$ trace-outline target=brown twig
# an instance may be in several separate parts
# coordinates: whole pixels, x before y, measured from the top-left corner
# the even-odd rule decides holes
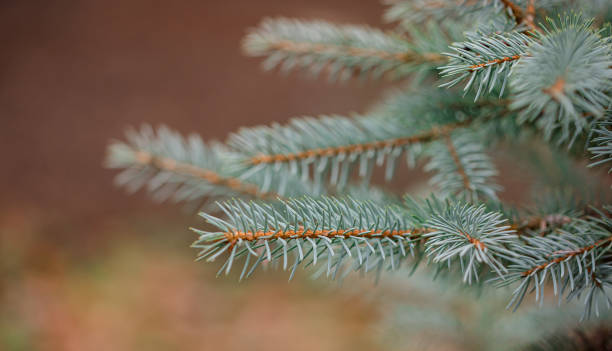
[[[463,182],[464,188],[471,191],[471,184],[463,166],[459,157],[456,149],[452,142],[449,132],[445,136],[445,141],[450,154],[456,166],[458,172]]]
[[[260,155],[252,157],[249,162],[255,165],[264,163],[289,162],[295,160],[305,159],[313,157],[333,156],[344,153],[362,152],[370,150],[376,150],[388,147],[398,147],[412,144],[420,142],[428,142],[438,138],[446,134],[455,129],[468,126],[473,120],[467,120],[450,124],[439,127],[435,127],[428,131],[409,137],[391,139],[367,143],[355,144],[318,149],[313,149],[295,153],[270,155]]]
[[[543,216],[535,216],[527,218],[517,223],[511,225],[511,229],[516,230],[519,235],[526,230],[539,230],[543,231],[549,228],[558,226],[569,223],[573,220],[569,217],[564,215],[556,214],[551,214]]]
[[[535,11],[534,0],[530,0],[528,4],[525,12],[516,4],[510,0],[501,0],[504,7],[510,10],[515,20],[518,25],[524,24],[528,26],[530,30],[534,31],[538,31],[540,29],[534,24],[535,18]]]
[[[504,6],[505,7],[511,11],[517,23],[518,24],[524,23],[523,22],[524,18],[524,14],[522,9],[516,4],[513,1],[509,0],[501,0],[501,1]]]
[[[474,71],[476,69],[491,65],[492,64],[500,64],[504,62],[512,61],[517,60],[521,58],[521,55],[512,55],[514,56],[504,57],[500,59],[496,59],[490,60],[484,63],[477,64],[470,66],[470,71]]]
[[[202,179],[214,185],[225,186],[237,192],[257,197],[270,198],[277,198],[278,194],[267,192],[262,192],[254,185],[250,184],[246,184],[235,178],[225,177],[221,176],[217,173],[206,169],[200,168],[191,164],[180,162],[170,158],[155,156],[148,152],[141,150],[135,150],[135,162],[143,166],[150,166],[159,169],[196,178]]]
[[[612,241],[612,236],[602,239],[588,246],[577,249],[578,250],[557,252],[555,254],[564,253],[563,255],[525,271],[521,275],[524,277],[528,276],[543,269],[547,268],[550,264],[560,263],[570,258],[584,253],[592,250],[604,244]]]
[[[286,239],[315,238],[321,236],[330,238],[337,237],[342,237],[346,238],[353,237],[362,237],[366,238],[381,237],[406,236],[414,238],[426,233],[432,232],[433,230],[424,228],[418,229],[396,230],[391,231],[389,230],[382,231],[382,230],[371,231],[367,229],[361,229],[345,230],[341,229],[325,230],[318,230],[314,231],[310,229],[306,230],[303,227],[297,230],[277,231],[272,230],[268,231],[258,231],[254,233],[251,231],[242,231],[226,232],[225,237],[230,243],[234,243],[240,239],[248,241],[256,241],[263,237]]]
[[[446,57],[437,53],[425,53],[421,54],[412,52],[406,52],[394,53],[380,50],[365,48],[309,43],[298,43],[287,40],[281,40],[269,45],[270,50],[285,51],[300,54],[307,54],[311,53],[326,54],[332,53],[345,54],[358,57],[375,57],[385,60],[396,61],[404,63],[411,62],[416,62],[418,63],[431,62],[437,63],[446,61]]]
[[[373,231],[365,229],[359,229],[345,230],[341,229],[325,230],[318,230],[314,231],[310,229],[306,230],[301,226],[298,230],[276,231],[272,230],[268,231],[259,231],[255,232],[249,231],[229,231],[224,234],[227,241],[231,244],[230,248],[234,246],[239,239],[249,241],[256,241],[263,237],[267,239],[282,239],[287,240],[292,239],[315,238],[322,236],[329,238],[339,237],[348,238],[352,237],[375,238],[380,238],[400,236],[412,239],[416,239],[427,233],[431,233],[435,229],[423,228],[400,230],[379,230]],[[481,251],[485,250],[485,245],[479,240],[466,233],[458,232],[462,235],[473,245]]]
[[[482,251],[484,251],[484,250],[486,247],[481,241],[473,237],[466,233],[460,232],[463,235],[467,238],[470,243]]]

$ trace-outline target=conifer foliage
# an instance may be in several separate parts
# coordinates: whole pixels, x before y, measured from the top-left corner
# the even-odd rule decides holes
[[[487,289],[509,285],[508,306],[517,309],[529,294],[541,302],[549,292],[561,299],[584,301],[583,319],[608,312],[612,285],[612,223],[608,193],[593,200],[577,182],[549,193],[536,188],[537,196],[547,193],[548,204],[528,209],[503,204],[503,188],[498,185],[500,151],[510,145],[552,149],[566,159],[591,159],[585,183],[595,183],[597,170],[608,166],[612,156],[612,41],[608,18],[592,17],[607,6],[599,1],[409,0],[390,2],[384,18],[396,25],[390,32],[361,25],[339,25],[317,20],[265,19],[247,34],[243,43],[245,54],[262,58],[264,69],[299,70],[335,81],[353,77],[405,79],[403,88],[385,97],[381,103],[360,115],[334,115],[295,118],[287,123],[243,128],[229,135],[226,142],[205,142],[196,135],[185,137],[163,126],[156,129],[146,126],[128,132],[126,141],[114,141],[108,149],[107,166],[122,170],[116,181],[132,191],[145,187],[157,200],[195,201],[207,225],[192,230],[199,236],[192,246],[199,250],[197,260],[222,261],[219,274],[238,270],[240,280],[251,276],[260,265],[275,266],[288,271],[291,280],[300,266],[339,280],[353,271],[381,273],[390,270],[414,270],[419,263],[460,277],[464,284]],[[431,196],[421,199],[408,194],[402,199],[369,183],[375,169],[381,166],[388,181],[401,163],[422,168],[430,174]],[[218,199],[217,205],[202,206],[201,200]],[[536,174],[551,173],[534,165]],[[571,161],[572,167],[584,167],[584,163]]]

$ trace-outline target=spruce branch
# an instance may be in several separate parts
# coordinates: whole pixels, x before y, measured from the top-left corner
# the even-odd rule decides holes
[[[261,193],[257,187],[251,184],[246,184],[235,178],[221,176],[215,172],[197,167],[191,164],[179,162],[174,159],[166,157],[157,157],[148,152],[141,150],[132,150],[134,153],[135,165],[139,165],[143,167],[153,167],[157,169],[161,172],[165,172],[174,173],[190,177],[201,179],[215,186],[221,186],[226,187],[236,192],[257,197],[277,197],[272,193]]]
[[[498,173],[490,158],[484,151],[484,146],[476,141],[475,133],[463,132],[452,138],[449,134],[444,135],[443,141],[433,146],[428,152],[430,159],[423,169],[427,171],[435,171],[436,173],[431,179],[431,183],[439,189],[442,196],[454,196],[471,201],[476,201],[483,199],[497,200],[496,192],[501,189],[492,179]]]
[[[573,140],[588,127],[592,118],[600,118],[611,101],[610,91],[612,72],[612,51],[601,37],[600,32],[590,29],[592,21],[585,21],[579,15],[560,16],[557,21],[549,20],[549,25],[540,33],[531,37],[519,32],[512,32],[485,36],[482,32],[467,33],[468,41],[461,43],[455,43],[451,48],[457,53],[447,54],[452,57],[448,65],[441,67],[441,76],[458,76],[441,85],[449,87],[469,78],[464,90],[477,87],[476,99],[486,91],[490,92],[501,84],[500,96],[505,89],[506,83],[509,79],[513,94],[510,108],[519,111],[519,122],[531,121],[544,131],[546,138],[551,138],[555,132],[556,142]]]
[[[520,274],[524,277],[526,277],[543,270],[547,268],[551,265],[560,263],[568,260],[576,256],[584,254],[589,252],[601,246],[608,244],[612,241],[612,236],[599,240],[587,246],[571,250],[559,250],[554,253],[562,255],[555,258],[534,267],[524,271]]]
[[[471,189],[471,184],[469,179],[458,155],[457,151],[449,134],[446,134],[444,140],[445,138],[445,143],[453,161],[455,165],[457,173],[458,173],[462,181],[463,185],[465,189]]]
[[[227,221],[204,213],[200,214],[220,231],[211,232],[195,230],[200,236],[193,246],[201,249],[198,258],[212,261],[227,252],[228,257],[219,272],[229,273],[234,261],[242,256],[246,256],[240,279],[248,277],[263,260],[270,262],[283,260],[283,269],[287,269],[292,258],[291,278],[300,263],[315,264],[323,258],[327,258],[327,275],[335,277],[345,259],[352,258],[353,264],[342,275],[348,274],[351,269],[369,271],[374,267],[396,270],[409,251],[413,257],[423,255],[431,257],[434,263],[453,264],[461,269],[464,275],[464,281],[470,284],[477,279],[483,265],[500,274],[506,270],[501,260],[513,254],[504,248],[516,238],[508,225],[504,225],[500,214],[486,211],[484,206],[476,206],[460,202],[444,202],[434,199],[427,202],[410,202],[407,207],[391,206],[381,206],[372,202],[324,197],[320,199],[306,197],[281,202],[279,206],[266,203],[245,202],[240,200],[218,204],[228,217]],[[250,256],[257,257],[257,261],[250,267]]]
[[[537,126],[543,130],[546,137],[550,138],[556,130],[560,131],[557,142],[572,140],[588,127],[592,118],[601,118],[605,110],[612,101],[609,90],[612,85],[612,51],[602,40],[597,31],[590,29],[592,21],[585,21],[579,16],[560,16],[557,21],[549,20],[549,26],[544,29],[544,34],[539,41],[534,41],[529,47],[530,56],[522,58],[514,71],[511,86],[513,93],[511,108],[519,110],[519,122],[534,121]]]
[[[552,281],[554,294],[561,299],[563,295],[569,300],[585,295],[585,309],[583,318],[588,318],[593,310],[599,314],[599,303],[597,295],[601,293],[610,309],[610,301],[606,294],[607,288],[611,287],[610,277],[612,258],[609,251],[612,246],[611,220],[606,213],[598,212],[598,217],[590,216],[584,219],[576,219],[556,230],[558,234],[553,237],[524,237],[525,244],[516,245],[512,250],[518,254],[513,263],[508,266],[509,273],[501,286],[516,282],[520,283],[513,293],[513,297],[508,306],[516,309],[527,293],[535,291],[536,301],[543,302],[544,294],[544,284],[547,280]]]
[[[386,2],[389,6],[384,15],[384,19],[388,22],[398,22],[403,27],[407,28],[427,22],[443,22],[451,20],[463,20],[468,23],[472,20],[481,20],[485,22],[498,12],[495,8],[495,3],[477,0],[410,0],[404,1],[390,0]]]
[[[384,14],[384,19],[388,22],[400,22],[401,25],[412,25],[415,23],[421,23],[432,19],[437,20],[444,18],[448,18],[449,15],[459,8],[457,1],[433,1],[421,0],[419,1],[386,1],[389,7]]]
[[[539,191],[535,200],[535,205],[522,211],[517,211],[512,215],[506,214],[512,218],[512,228],[516,230],[517,234],[524,236],[544,236],[555,233],[559,234],[558,230],[571,225],[576,221],[584,220],[590,217],[598,217],[598,212],[592,209],[593,199],[590,207],[587,202],[578,198],[576,193],[571,191],[565,191]]]
[[[287,126],[260,127],[242,130],[230,137],[229,144],[236,150],[244,155],[245,172],[266,177],[274,174],[292,174],[303,179],[308,179],[312,175],[315,186],[320,193],[324,185],[324,177],[329,176],[329,183],[340,188],[345,187],[355,166],[358,166],[358,175],[368,181],[374,167],[386,163],[385,175],[388,180],[393,176],[399,158],[405,153],[410,161],[414,157],[412,147],[418,147],[437,139],[454,130],[467,127],[474,122],[470,119],[433,126],[424,132],[411,133],[402,122],[374,117],[363,117],[350,119],[337,116],[331,117],[293,119]]]
[[[321,21],[302,21],[281,18],[277,19],[266,19],[246,36],[243,47],[249,56],[267,57],[263,65],[268,70],[280,65],[281,69],[286,71],[296,68],[309,68],[313,74],[317,75],[327,67],[331,80],[348,78],[357,73],[364,75],[371,72],[373,77],[379,77],[387,72],[397,76],[402,76],[424,65],[432,67],[446,59],[435,51],[425,51],[395,34],[388,34],[370,27],[349,25],[337,26]]]
[[[460,261],[463,272],[463,280],[469,284],[474,280],[478,281],[480,272],[479,263],[485,264],[502,277],[507,272],[502,260],[514,255],[504,247],[508,244],[513,243],[516,239],[509,225],[504,225],[505,220],[500,213],[487,212],[484,205],[476,207],[468,204],[456,203],[435,214],[426,222],[426,226],[435,230],[423,236],[427,239],[425,251],[429,256],[433,256],[433,262],[448,262],[456,256]]]
[[[573,220],[568,216],[560,214],[547,214],[549,215],[537,216],[532,216],[521,220],[517,223],[511,226],[517,233],[522,234],[529,232],[535,231],[539,232],[541,236],[545,235],[551,228],[556,228],[569,223]]]
[[[492,120],[506,116],[508,111],[506,105],[497,100],[491,101],[484,100],[477,104],[466,104],[466,99],[439,89],[425,92],[395,94],[366,115],[350,118],[338,116],[307,117],[294,119],[284,126],[276,124],[242,129],[228,137],[228,145],[243,158],[237,161],[242,167],[240,173],[267,176],[289,174],[305,180],[312,178],[317,193],[322,193],[328,177],[330,185],[343,189],[356,167],[360,177],[367,181],[376,166],[384,166],[387,181],[393,176],[399,159],[404,155],[409,165],[414,166],[416,159],[422,156],[431,143],[454,131],[485,125]],[[477,191],[482,179],[475,181]],[[469,161],[475,157],[466,155]]]
[[[240,279],[250,276],[258,265],[264,260],[268,262],[283,260],[283,269],[287,269],[291,257],[293,261],[290,278],[294,275],[297,267],[303,262],[314,265],[327,258],[327,275],[335,277],[348,258],[353,261],[352,269],[368,271],[385,267],[396,270],[400,263],[416,246],[413,240],[421,236],[426,230],[418,227],[409,217],[403,216],[398,208],[381,206],[371,202],[361,202],[351,199],[322,198],[322,199],[305,198],[286,200],[277,205],[236,200],[218,205],[228,216],[228,221],[204,213],[200,214],[221,231],[211,232],[194,230],[201,236],[192,246],[201,249],[198,259],[214,260],[221,255],[227,252],[229,256],[219,272],[229,273],[235,260],[244,256],[245,260]],[[257,259],[250,267],[251,257]]]
[[[162,125],[156,131],[150,125],[144,125],[138,130],[130,130],[126,133],[127,142],[115,141],[108,147],[106,167],[123,170],[116,178],[117,183],[126,187],[132,192],[146,186],[155,199],[161,201],[172,198],[176,201],[193,201],[207,197],[248,196],[271,198],[277,197],[274,193],[263,191],[254,183],[246,183],[226,171],[222,159],[230,153],[220,144],[206,145],[198,135],[191,135],[186,138]]]
[[[197,258],[212,261],[224,255],[226,259],[219,272],[229,273],[236,259],[244,258],[240,279],[250,276],[262,262],[282,262],[283,270],[291,269],[290,279],[300,264],[315,265],[319,262],[326,262],[322,269],[332,278],[344,276],[354,270],[368,271],[385,269],[396,270],[409,254],[417,265],[424,256],[440,268],[445,267],[460,269],[464,282],[471,284],[478,281],[490,271],[496,274],[487,280],[503,286],[520,281],[509,305],[518,307],[527,292],[536,289],[536,300],[542,299],[542,289],[547,276],[551,277],[556,294],[567,295],[569,299],[579,296],[580,292],[594,287],[602,294],[612,282],[609,273],[612,269],[608,251],[612,246],[611,221],[606,215],[573,220],[557,229],[559,233],[553,237],[517,235],[516,229],[521,222],[508,222],[500,212],[490,211],[483,205],[476,206],[460,201],[431,199],[424,202],[408,198],[404,206],[387,206],[346,198],[325,197],[320,199],[305,197],[274,203],[260,203],[238,200],[219,204],[228,219],[223,219],[204,213],[200,214],[218,231],[205,231],[194,229],[200,237],[192,246],[201,250]],[[599,309],[591,292],[587,298],[586,315]]]
[[[442,77],[457,76],[440,86],[451,87],[467,79],[469,80],[464,88],[466,92],[473,88],[477,91],[475,101],[484,93],[491,93],[495,88],[499,88],[499,96],[503,94],[508,79],[513,68],[523,56],[527,55],[527,49],[533,38],[519,32],[497,33],[485,35],[480,31],[466,34],[466,41],[454,43],[450,47],[454,52],[444,54],[451,58],[447,65],[440,67]]]
[[[429,130],[412,136],[396,138],[358,144],[354,144],[308,150],[295,153],[270,155],[260,155],[254,156],[248,161],[255,165],[265,163],[289,162],[295,160],[337,156],[340,154],[349,154],[376,151],[383,149],[408,146],[417,143],[426,143],[446,135],[453,130],[471,125],[472,120],[465,120],[440,126],[436,126]]]

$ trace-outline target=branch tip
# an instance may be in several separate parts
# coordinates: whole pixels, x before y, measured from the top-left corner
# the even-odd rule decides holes
[[[136,163],[142,166],[150,166],[158,169],[176,173],[196,178],[202,179],[212,184],[217,185],[224,186],[241,193],[257,197],[272,198],[278,197],[276,193],[262,192],[255,186],[251,184],[246,184],[235,178],[229,177],[224,177],[215,172],[192,165],[192,164],[180,162],[168,157],[159,157],[143,150],[134,150],[134,158]]]

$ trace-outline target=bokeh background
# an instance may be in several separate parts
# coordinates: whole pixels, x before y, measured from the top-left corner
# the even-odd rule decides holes
[[[261,273],[257,279],[238,285],[236,279],[214,279],[215,267],[193,263],[194,253],[188,246],[195,237],[186,228],[200,222],[179,206],[153,204],[143,193],[130,196],[112,185],[115,172],[102,168],[106,146],[111,138],[121,138],[126,127],[148,122],[155,125],[163,123],[185,133],[198,132],[206,139],[222,139],[238,127],[285,120],[293,116],[360,111],[376,99],[388,82],[354,82],[332,85],[296,74],[285,76],[262,72],[259,60],[242,56],[240,42],[247,29],[268,15],[326,19],[341,23],[379,24],[383,6],[377,1],[320,0],[312,1],[263,0],[255,1],[61,1],[0,1],[0,291],[0,350],[282,350],[351,350],[372,349],[376,341],[372,323],[379,317],[376,303],[348,290],[310,281],[305,273],[288,285],[285,272]]]
[[[296,116],[363,111],[396,82],[352,80],[344,84],[331,84],[296,73],[285,76],[260,70],[260,60],[243,56],[239,45],[246,31],[265,17],[285,16],[381,26],[383,7],[379,1],[322,0],[194,1],[76,1],[4,0],[0,6],[0,350],[373,350],[392,343],[389,332],[381,321],[389,294],[370,280],[358,279],[340,288],[336,283],[310,280],[307,273],[299,273],[290,285],[285,272],[259,272],[257,278],[238,285],[236,277],[215,279],[216,266],[193,263],[195,252],[188,247],[195,237],[187,227],[202,224],[192,213],[172,204],[153,204],[143,192],[130,196],[112,184],[115,172],[102,167],[106,146],[112,138],[121,138],[126,127],[144,123],[165,124],[184,133],[197,132],[207,140],[224,138],[238,127],[280,121]],[[518,202],[529,181],[529,166],[501,158],[505,199]],[[408,186],[423,175],[403,172],[395,186]],[[399,344],[399,349],[422,349],[426,343]],[[447,343],[442,349],[454,349],[457,344]]]

